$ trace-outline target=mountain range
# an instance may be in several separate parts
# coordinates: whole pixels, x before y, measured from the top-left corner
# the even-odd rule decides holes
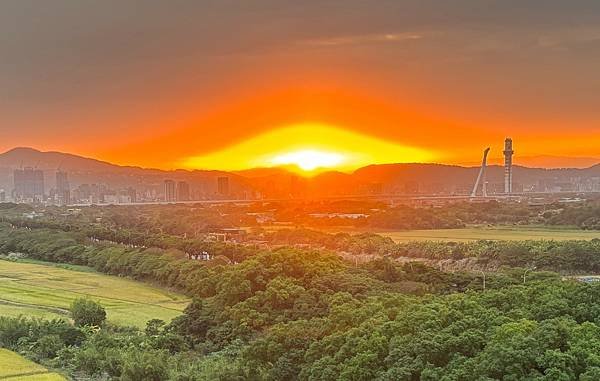
[[[82,184],[103,184],[112,189],[134,187],[140,191],[153,190],[158,193],[162,192],[164,180],[186,181],[204,197],[209,197],[217,192],[217,177],[229,177],[229,187],[232,197],[257,197],[278,198],[283,197],[320,196],[387,193],[464,194],[469,192],[479,170],[478,166],[465,166],[421,163],[408,163],[371,165],[360,168],[351,173],[333,171],[321,173],[313,177],[303,177],[282,168],[257,168],[232,172],[209,170],[178,170],[170,171],[129,166],[122,166],[98,160],[60,152],[44,152],[31,148],[15,148],[0,155],[0,187],[10,192],[13,187],[12,173],[16,168],[33,167],[44,170],[47,190],[55,186],[55,171],[60,170],[68,173],[71,186],[76,187]],[[574,183],[593,188],[600,180],[600,163],[586,168],[531,168],[518,165],[513,166],[514,190],[568,190]],[[487,172],[488,188],[492,191],[502,192],[504,168],[498,165],[490,165]],[[515,163],[520,162],[515,156]]]

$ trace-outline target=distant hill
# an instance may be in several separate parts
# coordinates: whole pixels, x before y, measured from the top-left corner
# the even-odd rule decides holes
[[[8,168],[33,167],[44,170],[55,170],[60,167],[64,171],[82,171],[93,172],[116,171],[131,169],[133,167],[123,167],[106,162],[90,158],[87,158],[71,154],[58,152],[43,152],[32,148],[24,147],[18,147],[10,150],[0,155],[0,166]]]
[[[390,193],[421,193],[429,194],[442,193],[465,194],[470,191],[479,170],[478,166],[410,163],[371,165],[358,169],[352,173],[343,173],[334,171],[321,173],[313,177],[304,177],[282,168],[258,168],[232,172],[201,170],[183,170],[169,171],[128,166],[121,166],[98,160],[60,152],[44,152],[31,148],[16,148],[0,155],[0,187],[9,191],[13,189],[12,171],[17,168],[30,166],[44,170],[48,190],[54,186],[54,179],[57,168],[68,172],[72,186],[83,184],[104,184],[114,188],[134,187],[139,190],[152,190],[161,193],[165,179],[182,180],[189,182],[192,187],[207,197],[216,194],[217,178],[225,176],[229,178],[232,197],[253,197],[259,194],[264,197],[275,198]],[[591,183],[600,181],[600,164],[586,168],[550,169],[514,166],[515,191],[522,187],[529,189],[543,187],[562,187],[576,181]],[[490,191],[502,191],[504,169],[501,165],[489,165],[487,177]],[[520,162],[517,156],[514,161]]]
[[[520,165],[533,168],[579,168],[581,169],[590,167],[600,163],[600,158],[590,157],[570,157],[547,155],[538,155],[536,156],[519,156],[518,161]],[[502,165],[503,159],[499,157],[492,157],[488,158],[488,164],[493,164]],[[460,163],[460,165],[467,166],[476,166],[480,164],[480,162],[469,162],[467,163]]]
[[[384,165],[373,165],[358,169],[352,174],[360,182],[382,183],[386,191],[402,191],[417,187],[421,193],[438,193],[439,191],[455,193],[464,193],[471,188],[478,173],[480,166],[465,167],[454,165],[432,164],[388,164]],[[595,178],[600,177],[600,165],[582,169],[561,169],[530,168],[517,165],[513,165],[513,181],[517,192],[521,186],[527,189],[538,186],[559,186],[582,179],[587,179],[591,181]],[[490,190],[502,188],[504,176],[504,166],[490,165],[487,169],[487,179]]]
[[[14,169],[25,167],[33,167],[44,171],[47,190],[55,186],[55,173],[59,168],[68,173],[70,182],[73,187],[83,184],[105,184],[110,187],[118,189],[132,186],[138,189],[147,189],[161,192],[163,188],[164,179],[171,179],[177,181],[186,181],[197,188],[201,188],[204,193],[209,195],[216,192],[216,178],[226,176],[230,178],[230,186],[233,192],[240,193],[251,191],[252,188],[242,176],[221,171],[213,171],[197,170],[191,171],[183,170],[169,171],[129,166],[122,166],[94,159],[61,152],[45,152],[30,148],[19,147],[0,154],[0,188],[10,191],[13,187],[13,181],[12,177]]]

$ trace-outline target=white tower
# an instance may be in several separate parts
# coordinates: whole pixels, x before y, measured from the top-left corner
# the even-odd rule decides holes
[[[484,151],[481,167],[473,189],[470,197],[476,197],[477,192],[480,182],[482,182],[482,193],[483,197],[487,197],[487,188],[486,175],[487,161],[487,157],[490,149],[488,146]]]
[[[512,156],[514,152],[512,148],[512,138],[505,138],[505,144],[503,153],[504,155],[504,190],[506,194],[512,193]]]

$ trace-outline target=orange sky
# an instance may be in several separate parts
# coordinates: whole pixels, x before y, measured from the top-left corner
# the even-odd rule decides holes
[[[560,131],[562,123],[545,122],[545,131],[530,130],[526,123],[515,121],[510,123],[481,115],[477,110],[461,109],[434,103],[427,104],[422,99],[410,99],[410,89],[404,89],[407,98],[394,101],[395,94],[386,94],[384,88],[376,89],[347,85],[343,87],[321,82],[279,90],[261,89],[260,93],[253,96],[241,95],[217,102],[199,116],[194,107],[179,114],[178,120],[145,132],[147,137],[114,145],[99,154],[110,160],[123,163],[146,163],[151,166],[179,168],[186,158],[207,156],[228,150],[240,143],[273,131],[304,123],[321,124],[354,132],[365,136],[430,152],[430,157],[390,155],[388,162],[430,161],[456,163],[478,162],[484,146],[492,146],[491,159],[500,157],[505,136],[513,136],[518,155],[525,156],[551,155],[581,157],[598,157],[599,134],[587,131]],[[231,155],[231,163],[224,163],[217,167],[225,169],[237,168],[236,155]],[[316,133],[311,137],[317,145],[325,142]],[[268,151],[268,147],[256,146],[257,153]],[[375,147],[364,146],[364,151],[370,154]],[[292,141],[282,140],[282,146],[290,145]],[[154,152],[151,158],[147,157],[147,152]],[[565,165],[569,165],[570,160],[564,160]]]
[[[230,6],[225,2],[200,1],[174,7],[159,3],[142,6],[125,1],[118,9],[101,3],[81,4],[58,0],[54,4],[29,7],[18,2],[4,5],[0,14],[0,35],[9,36],[0,48],[0,129],[3,135],[0,150],[20,146],[71,152],[123,164],[168,168],[210,165],[220,169],[236,169],[249,164],[248,155],[264,156],[292,149],[300,139],[304,150],[325,145],[332,151],[330,139],[340,139],[364,158],[372,157],[376,162],[423,161],[477,163],[484,147],[492,146],[491,159],[500,157],[504,137],[511,136],[515,141],[516,159],[543,155],[600,158],[600,78],[596,73],[600,60],[600,6],[528,0],[520,8],[503,1],[485,3],[466,0],[444,3],[433,1],[375,1],[372,5],[358,0],[338,1],[275,2],[264,0]],[[310,142],[289,132],[290,127],[311,124],[348,132],[345,136],[311,131]],[[552,157],[548,165],[579,165],[583,161]],[[234,153],[235,146],[244,150],[246,159]],[[281,143],[266,143],[275,135]],[[355,143],[362,136],[368,144]]]

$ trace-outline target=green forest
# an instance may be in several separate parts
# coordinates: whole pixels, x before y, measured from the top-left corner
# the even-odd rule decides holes
[[[570,204],[554,203],[543,205],[533,205],[492,201],[478,203],[464,202],[451,203],[438,206],[420,206],[398,205],[391,207],[381,202],[357,201],[288,202],[284,203],[272,202],[239,204],[226,204],[214,206],[200,204],[182,205],[98,206],[86,207],[74,213],[67,213],[65,208],[53,207],[44,208],[44,213],[33,220],[23,218],[23,214],[36,210],[30,205],[5,203],[0,205],[0,216],[6,220],[62,229],[94,229],[115,234],[126,234],[139,240],[147,239],[148,235],[199,236],[217,228],[242,227],[260,228],[275,223],[286,223],[295,227],[314,228],[341,227],[369,229],[393,229],[398,230],[421,229],[445,229],[460,228],[470,225],[515,225],[567,226],[585,230],[600,230],[600,200],[592,199],[580,203]],[[338,214],[356,214],[359,218],[342,218]],[[315,215],[328,215],[328,218],[315,218]]]
[[[4,211],[0,225],[0,255],[3,260],[34,260],[38,263],[58,263],[89,267],[98,272],[146,282],[185,294],[193,299],[183,313],[171,321],[150,319],[144,329],[116,325],[107,321],[104,306],[88,299],[74,301],[68,318],[49,320],[21,317],[0,317],[0,346],[16,352],[70,378],[133,380],[480,380],[598,380],[600,376],[600,283],[580,283],[564,275],[600,273],[600,241],[527,241],[421,242],[398,243],[376,234],[327,233],[308,229],[288,229],[252,232],[271,246],[205,241],[202,236],[182,236],[132,222],[123,209],[110,210],[98,220],[87,215],[71,219],[49,213],[41,219],[22,219],[23,210],[13,206]],[[441,264],[470,262],[462,271],[449,271]],[[212,253],[210,261],[191,260],[189,255],[205,251]],[[369,261],[351,260],[369,254]]]
[[[331,251],[284,248],[273,250],[250,250],[234,265],[223,261],[189,261],[184,252],[176,249],[140,248],[117,244],[94,243],[82,234],[49,229],[14,228],[5,223],[0,230],[0,253],[19,252],[39,260],[87,265],[101,272],[131,277],[141,281],[156,282],[194,296],[194,300],[181,316],[170,322],[151,320],[145,330],[113,326],[96,318],[93,324],[63,321],[45,321],[17,318],[0,318],[0,345],[23,354],[51,368],[74,375],[127,380],[476,380],[492,379],[515,380],[594,380],[600,373],[600,364],[596,354],[600,348],[600,285],[564,281],[554,272],[532,272],[526,276],[526,269],[508,268],[504,271],[487,274],[485,291],[483,287],[483,274],[472,272],[444,272],[417,262],[398,263],[386,257],[359,265],[347,262]]]

